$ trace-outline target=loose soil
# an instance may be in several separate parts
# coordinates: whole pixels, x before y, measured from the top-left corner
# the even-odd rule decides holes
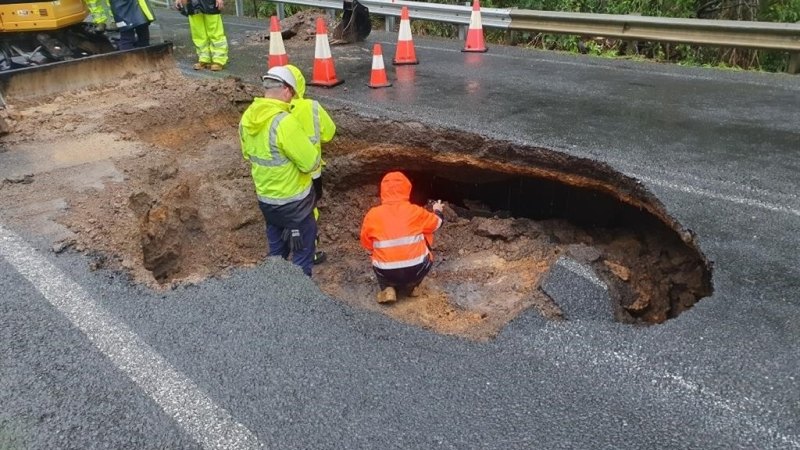
[[[434,129],[417,123],[371,120],[344,110],[330,110],[338,126],[337,138],[325,148],[325,194],[320,203],[320,248],[328,252],[328,262],[314,268],[314,280],[331,298],[439,332],[480,340],[490,339],[523,310],[533,308],[548,319],[561,320],[560,307],[538,288],[540,280],[560,254],[590,265],[608,283],[617,301],[615,319],[627,323],[659,323],[677,315],[711,292],[710,265],[698,250],[693,236],[666,214],[660,203],[637,183],[601,165],[536,148],[526,148],[450,130]],[[225,276],[231,269],[261,264],[266,254],[264,224],[255,200],[248,165],[242,161],[237,134],[239,116],[259,90],[232,79],[173,81],[181,74],[172,71],[120,82],[106,88],[66,93],[56,98],[16,105],[5,117],[10,133],[1,138],[0,204],[5,222],[52,239],[55,253],[70,249],[87,254],[90,266],[129,273],[133,282],[165,290],[178,283],[198,283],[209,276]],[[421,204],[440,197],[447,202],[445,226],[436,234],[434,268],[421,287],[421,296],[382,306],[375,302],[377,287],[366,252],[359,247],[358,234],[363,214],[378,202],[378,182],[386,170],[403,169],[415,184],[413,200]]]
[[[316,39],[316,22],[319,17],[324,19],[329,32],[336,26],[337,21],[328,16],[324,11],[316,9],[307,9],[296,13],[280,21],[280,26],[282,39],[286,47],[291,47],[305,45],[304,42],[312,41]],[[270,29],[264,31],[252,32],[248,32],[246,36],[246,42],[263,45],[264,41],[269,41],[270,37]]]

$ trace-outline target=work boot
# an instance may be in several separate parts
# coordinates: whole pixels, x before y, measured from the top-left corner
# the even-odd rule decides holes
[[[203,62],[198,62],[193,65],[193,69],[196,70],[200,70],[209,68],[209,63]]]
[[[210,66],[210,70],[213,71],[219,71],[223,70],[224,67],[221,65],[216,63],[212,63]]]
[[[378,303],[385,303],[392,302],[396,301],[396,290],[392,287],[388,287],[378,293],[377,300]]]
[[[314,265],[317,265],[322,263],[326,261],[327,256],[325,252],[323,251],[316,251],[313,257],[312,261]]]

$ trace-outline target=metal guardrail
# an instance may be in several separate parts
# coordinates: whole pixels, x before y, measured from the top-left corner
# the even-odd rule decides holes
[[[385,16],[394,16],[399,17],[403,6],[408,6],[410,18],[424,20],[429,20],[462,25],[469,25],[472,11],[471,6],[467,6],[431,3],[415,1],[392,0],[358,0],[369,8],[370,12]],[[492,28],[511,29],[510,9],[486,8],[481,7],[481,19],[483,26]]]
[[[631,40],[644,40],[746,48],[780,50],[795,52],[800,51],[800,24],[721,20],[689,19],[637,16],[518,10],[511,10],[511,28],[557,34],[572,34],[609,37]]]

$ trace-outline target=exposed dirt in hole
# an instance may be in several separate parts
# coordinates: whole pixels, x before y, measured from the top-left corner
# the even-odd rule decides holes
[[[532,220],[513,216],[519,205],[503,200],[495,187],[487,187],[509,176],[499,164],[460,153],[438,152],[389,143],[376,147],[344,134],[328,152],[328,183],[334,192],[323,201],[321,225],[324,247],[336,255],[353,255],[353,264],[334,261],[319,268],[316,277],[322,288],[331,295],[368,308],[384,310],[391,316],[424,324],[435,323],[438,330],[479,339],[492,335],[525,308],[534,307],[545,317],[555,320],[561,316],[558,306],[538,289],[540,278],[562,253],[591,267],[606,281],[618,303],[614,318],[625,323],[660,323],[688,309],[700,298],[710,294],[710,275],[702,258],[673,231],[656,218],[628,205],[594,196],[593,190],[572,193],[573,212],[561,212],[584,226],[562,219]],[[378,183],[383,172],[403,168],[415,184],[413,195],[421,205],[428,198],[444,198],[449,201],[445,225],[438,233],[434,249],[437,258],[434,270],[422,285],[424,294],[421,298],[410,298],[388,307],[374,303],[377,292],[370,269],[359,262],[358,224],[342,227],[356,211],[365,211],[378,202]],[[550,199],[545,193],[535,190],[521,203],[565,199],[560,192]],[[586,202],[604,204],[604,214],[585,214]],[[553,205],[538,209],[526,208],[529,214],[551,216]],[[487,195],[510,209],[494,207],[480,197],[488,191]],[[466,148],[481,148],[478,141],[459,143]],[[596,186],[602,182],[585,180],[581,184]],[[530,171],[540,176],[544,172],[538,168]],[[471,191],[459,185],[471,185],[477,186]],[[466,183],[462,180],[479,180],[483,183]],[[408,132],[406,125],[398,125],[402,132]],[[636,195],[632,192],[620,192],[621,196]]]
[[[612,288],[618,300],[617,320],[633,323],[658,323],[675,316],[711,292],[709,264],[696,249],[693,236],[668,216],[655,198],[635,183],[600,165],[533,148],[527,148],[418,124],[371,120],[340,110],[332,111],[340,136],[326,148],[326,193],[321,203],[321,248],[329,253],[329,261],[315,268],[314,281],[333,298],[437,331],[477,339],[489,339],[524,309],[532,307],[548,318],[560,318],[559,307],[537,288],[541,277],[559,255],[565,254],[594,267]],[[91,256],[91,265],[129,272],[134,280],[157,289],[225,274],[231,268],[258,264],[266,255],[263,221],[254,199],[248,167],[241,159],[237,133],[239,115],[259,89],[232,80],[175,82],[176,73],[123,81],[107,89],[69,93],[49,101],[17,106],[7,117],[11,133],[0,140],[9,155],[57,149],[91,135],[85,154],[97,157],[49,168],[46,157],[41,166],[19,169],[33,176],[25,182],[12,182],[24,174],[9,172],[0,190],[0,204],[6,218],[18,226],[62,240],[54,245],[54,252],[70,246]],[[414,201],[441,197],[448,202],[446,225],[437,234],[435,267],[422,286],[423,296],[383,307],[375,302],[376,286],[366,253],[358,245],[358,232],[364,213],[378,201],[377,188],[381,175],[391,169],[403,169],[415,184]],[[53,218],[72,233],[53,232]],[[473,188],[457,182],[474,179]]]

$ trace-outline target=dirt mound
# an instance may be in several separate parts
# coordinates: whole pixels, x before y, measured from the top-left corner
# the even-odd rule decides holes
[[[282,39],[285,41],[291,40],[293,42],[302,41],[302,42],[314,40],[316,37],[316,25],[317,19],[321,17],[324,19],[329,30],[335,26],[335,21],[330,18],[324,11],[316,9],[308,9],[296,13],[291,16],[284,18],[280,23]],[[270,33],[268,29],[266,31],[250,32],[246,32],[246,41],[252,43],[261,43],[270,39]]]

